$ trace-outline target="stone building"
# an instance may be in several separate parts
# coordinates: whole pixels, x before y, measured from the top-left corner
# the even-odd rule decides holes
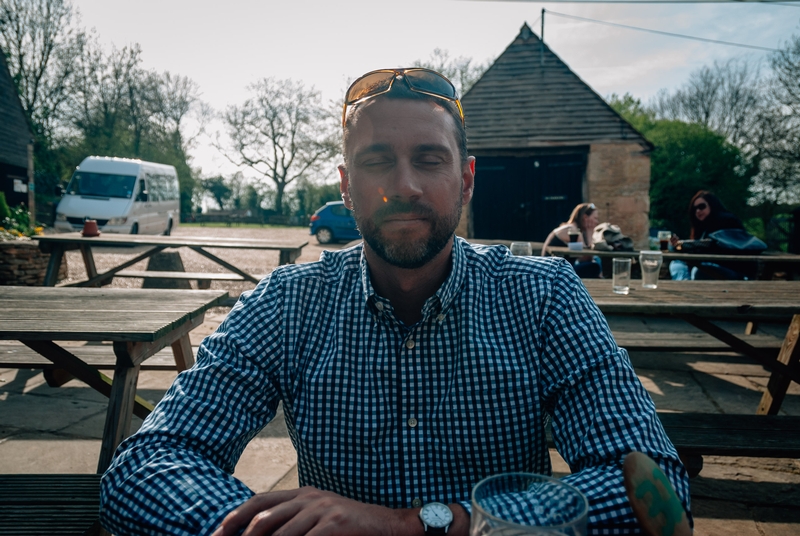
[[[32,134],[29,127],[14,84],[6,63],[4,53],[0,49],[0,191],[4,192],[8,204],[12,207],[24,203],[30,207],[33,195],[32,189],[28,188],[33,176],[32,144]]]
[[[462,236],[484,239],[543,241],[554,227],[567,220],[574,206],[582,202],[594,202],[598,207],[600,220],[615,223],[641,247],[646,245],[649,232],[650,143],[617,113],[534,34],[525,23],[517,37],[462,99],[465,113],[470,154],[477,157],[474,201],[464,211],[458,232]]]

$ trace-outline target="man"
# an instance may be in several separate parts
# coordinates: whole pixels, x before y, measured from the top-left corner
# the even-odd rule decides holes
[[[467,156],[463,116],[453,85],[432,70],[403,69],[370,72],[350,86],[344,110],[344,163],[340,167],[342,198],[353,211],[365,241],[362,246],[323,255],[318,263],[280,267],[237,303],[218,330],[202,343],[195,368],[182,373],[138,433],[124,442],[103,481],[102,522],[115,533],[128,534],[243,534],[468,534],[470,488],[487,475],[510,471],[551,472],[544,429],[546,414],[552,418],[554,440],[574,473],[566,478],[590,499],[590,528],[620,533],[638,530],[622,486],[621,464],[625,454],[635,449],[650,455],[666,471],[688,511],[688,484],[685,472],[623,350],[617,348],[605,321],[570,266],[563,260],[511,257],[504,247],[475,247],[453,236],[463,208],[472,198],[475,159]],[[230,475],[247,442],[273,418],[280,401],[297,454],[301,489],[255,495]]]

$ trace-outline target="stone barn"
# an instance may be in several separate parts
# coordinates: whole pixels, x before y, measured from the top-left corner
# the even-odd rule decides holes
[[[462,236],[481,239],[522,240],[541,242],[554,227],[568,219],[575,204],[592,201],[598,207],[600,220],[615,223],[642,248],[647,244],[649,228],[650,143],[585,83],[524,24],[517,37],[462,99],[466,118],[469,152],[476,157],[476,179],[474,199],[464,211],[458,232]]]
[[[8,205],[12,207],[21,204],[25,204],[31,209],[33,194],[33,189],[29,188],[33,175],[32,142],[32,134],[29,127],[14,84],[5,60],[4,52],[0,49],[0,191],[4,192]]]

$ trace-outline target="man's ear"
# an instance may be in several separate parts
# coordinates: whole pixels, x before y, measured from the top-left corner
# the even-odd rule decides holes
[[[466,206],[471,200],[473,196],[475,173],[475,156],[469,156],[466,163],[464,165],[462,171],[462,206]]]
[[[349,180],[346,168],[344,164],[338,165],[338,169],[340,176],[340,188],[341,196],[343,200],[346,207],[351,210],[353,209],[352,204],[349,193]]]

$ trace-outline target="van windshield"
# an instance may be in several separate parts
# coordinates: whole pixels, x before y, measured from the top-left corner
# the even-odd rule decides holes
[[[127,198],[131,197],[136,179],[136,177],[132,176],[76,171],[73,176],[67,188],[67,193],[73,195],[104,197]]]

